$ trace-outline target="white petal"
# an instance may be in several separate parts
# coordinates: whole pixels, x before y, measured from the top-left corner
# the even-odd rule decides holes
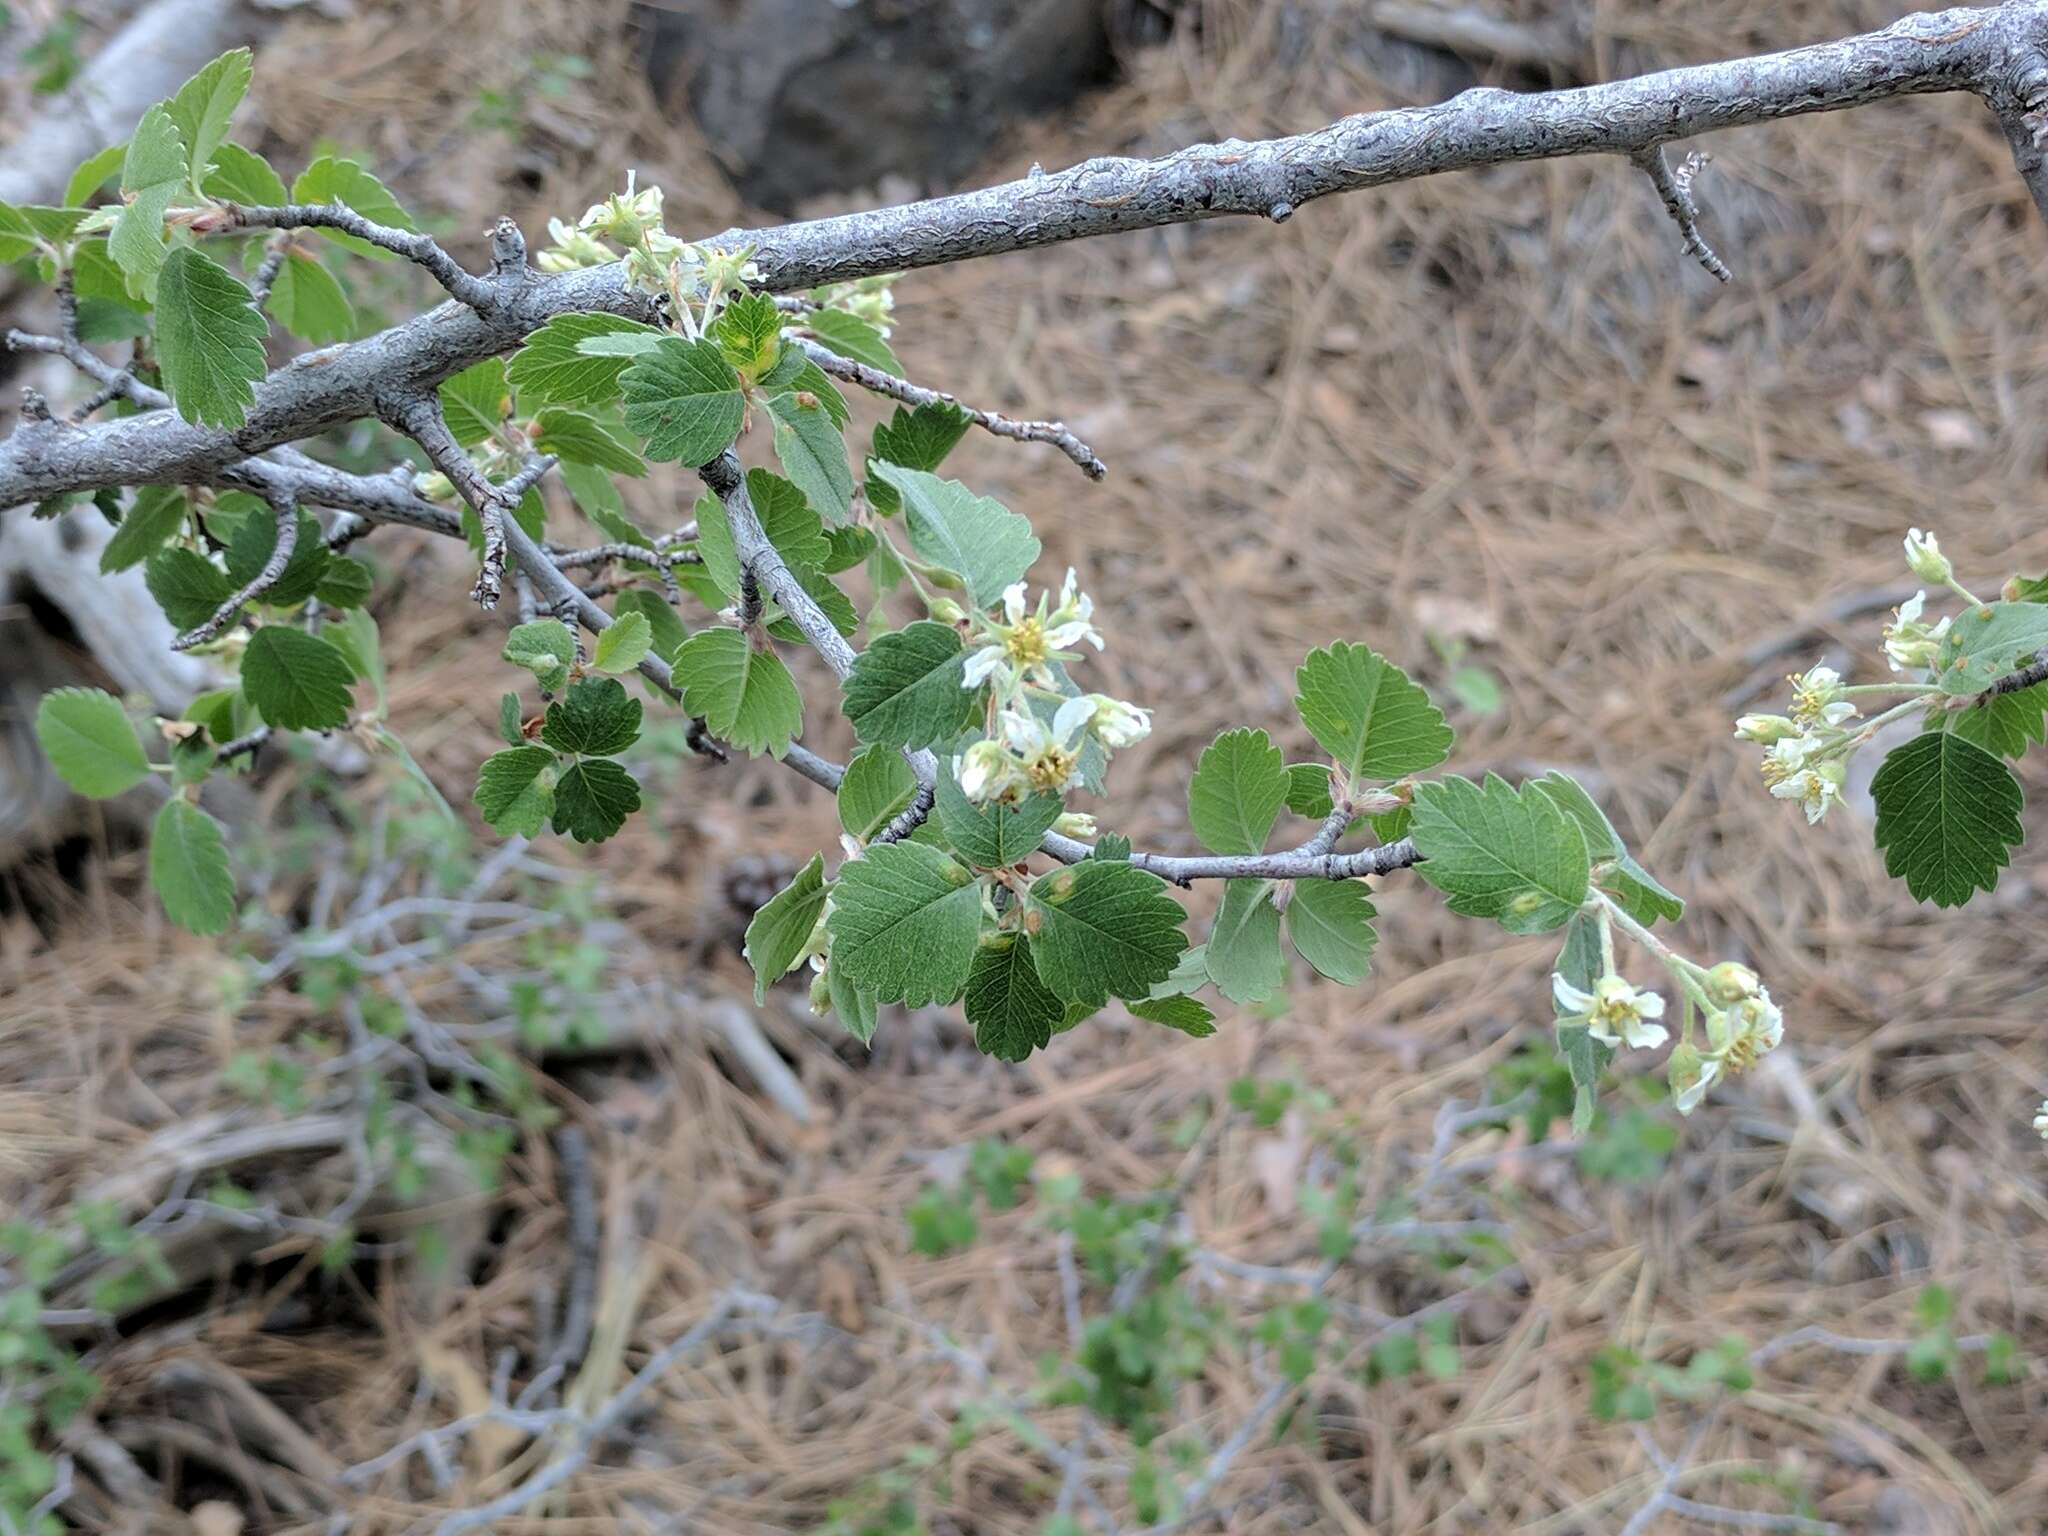
[[[963,669],[963,687],[970,690],[979,686],[1003,663],[1006,653],[1001,646],[984,646],[970,655]]]
[[[1662,995],[1653,991],[1639,993],[1637,997],[1637,1005],[1640,1015],[1647,1019],[1661,1018],[1665,1011],[1665,1000]]]
[[[1669,1036],[1668,1030],[1662,1024],[1638,1022],[1625,1028],[1625,1035],[1628,1045],[1635,1048],[1652,1049],[1665,1043]]]
[[[1014,625],[1021,621],[1025,613],[1026,584],[1020,580],[1006,588],[1003,594],[1003,605],[1009,624]]]
[[[1001,713],[999,722],[1004,742],[1014,751],[1027,757],[1033,754],[1046,745],[1047,735],[1043,726],[1035,717],[1018,710],[1006,709]]]
[[[1577,988],[1560,973],[1553,973],[1553,996],[1557,1006],[1565,1013],[1576,1015],[1584,1014],[1594,1003],[1592,995]]]
[[[1095,705],[1089,697],[1083,696],[1063,701],[1055,716],[1050,733],[1053,740],[1063,746],[1070,745],[1086,727],[1094,715]]]

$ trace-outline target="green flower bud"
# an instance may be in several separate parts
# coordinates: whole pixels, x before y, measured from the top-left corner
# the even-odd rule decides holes
[[[1756,996],[1760,987],[1760,979],[1753,969],[1738,962],[1724,961],[1711,968],[1706,974],[1705,989],[1710,999],[1719,1005],[1730,1005]]]

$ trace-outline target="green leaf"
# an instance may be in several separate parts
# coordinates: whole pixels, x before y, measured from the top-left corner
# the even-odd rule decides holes
[[[631,697],[615,678],[584,678],[572,685],[564,696],[549,706],[541,729],[541,741],[558,750],[581,755],[609,756],[626,750],[639,738],[643,709],[639,700]]]
[[[468,449],[490,438],[510,413],[512,404],[505,361],[491,356],[451,376],[439,386],[439,398],[449,430],[460,445]]]
[[[763,469],[751,469],[746,478],[749,500],[768,540],[800,579],[820,566],[831,552],[818,517],[794,483]],[[718,498],[707,494],[698,499],[695,509],[699,526],[698,551],[706,571],[728,600],[738,598],[741,584],[741,567],[725,506]]]
[[[964,653],[960,636],[952,627],[928,620],[914,622],[903,629],[878,636],[857,658],[845,684],[844,711],[862,744],[879,744],[916,749],[949,739],[973,723],[981,714],[983,690],[962,688]]]
[[[1949,694],[1975,694],[2010,673],[2048,644],[2048,605],[2030,602],[1996,602],[1969,608],[1954,620],[1938,649],[1933,682]]]
[[[655,328],[625,318],[598,314],[575,313],[558,316],[530,334],[509,363],[507,378],[518,393],[522,410],[530,411],[543,404],[600,405],[619,397],[619,378],[633,359],[625,356],[595,356],[579,352],[579,343],[597,336],[634,335],[656,343],[663,334]]]
[[[230,429],[241,426],[255,397],[254,384],[268,372],[264,344],[269,328],[252,304],[248,290],[223,267],[195,249],[180,246],[165,257],[156,283],[156,352],[165,387],[184,419],[199,424]]]
[[[1417,785],[1411,835],[1426,861],[1417,867],[1424,879],[1444,893],[1453,912],[1497,921],[1511,933],[1537,933],[1564,925],[1589,896],[1590,859],[1579,826],[1553,799],[1532,785],[1518,791],[1496,776],[1488,775],[1483,787],[1458,776]]]
[[[899,377],[903,375],[903,366],[879,331],[865,321],[844,311],[822,308],[806,312],[801,323],[829,349],[851,360]],[[935,468],[936,460],[931,464],[917,464],[912,467]]]
[[[518,747],[526,744],[523,728],[523,711],[518,694],[507,692],[501,695],[498,724],[501,737],[509,746]]]
[[[225,137],[234,113],[246,93],[254,72],[250,50],[244,46],[219,55],[188,79],[169,102],[169,112],[187,147],[190,180],[194,189],[201,186]]]
[[[556,692],[566,684],[570,667],[576,658],[576,638],[560,620],[546,619],[523,623],[512,630],[501,653],[503,660],[534,673],[543,692]]]
[[[366,603],[373,589],[373,577],[369,565],[352,557],[329,556],[318,579],[314,595],[321,604],[340,609],[359,609]]]
[[[387,187],[379,179],[354,160],[324,155],[307,166],[292,184],[292,201],[325,205],[338,202],[372,222],[411,232],[417,227]],[[337,230],[319,229],[317,234],[360,255],[382,261],[401,259],[395,254]]]
[[[1006,1062],[1022,1062],[1035,1049],[1046,1047],[1063,1017],[1066,1005],[1042,983],[1033,959],[1030,939],[1014,933],[991,933],[982,937],[966,982],[964,1013],[975,1032],[975,1043],[980,1052]]]
[[[876,477],[899,492],[914,550],[921,559],[961,575],[974,606],[987,609],[999,602],[1004,589],[1022,578],[1042,549],[1027,520],[990,498],[975,495],[957,481],[944,480],[927,473],[880,462],[872,467]]]
[[[518,745],[492,755],[480,766],[478,783],[472,798],[487,823],[503,835],[537,836],[553,814],[556,754],[539,746]]]
[[[840,527],[850,519],[853,488],[852,474],[841,429],[818,396],[807,391],[794,390],[769,397],[767,404],[772,423],[773,449],[785,472],[827,524]]]
[[[646,475],[646,466],[637,453],[593,417],[562,407],[543,408],[534,418],[536,449],[554,455],[568,463],[589,465],[636,478]]]
[[[663,336],[654,350],[632,362],[618,378],[626,403],[626,426],[647,439],[647,457],[657,462],[679,461],[694,467],[714,458],[736,439],[745,413],[739,378],[712,342]]]
[[[684,691],[685,708],[704,718],[715,735],[752,753],[766,752],[779,758],[787,752],[790,741],[803,729],[802,697],[782,660],[770,651],[757,650],[740,630],[721,628],[698,632],[677,649],[674,660],[674,680]]]
[[[108,146],[92,155],[75,170],[67,183],[63,203],[68,206],[83,206],[111,180],[123,167],[128,146],[125,142]]]
[[[2048,712],[2048,682],[2005,694],[1941,716],[1935,730],[1944,726],[1952,733],[1998,755],[2018,759],[2031,745],[2040,745],[2044,739],[2044,712]]]
[[[1171,974],[1187,943],[1180,926],[1186,915],[1159,878],[1126,862],[1091,861],[1048,873],[1032,884],[1027,899],[1027,921],[1035,920],[1034,952],[1042,979],[1062,998],[1076,1004],[1100,1004],[1110,996],[1141,1000]]]
[[[579,843],[601,842],[618,833],[626,818],[641,805],[638,782],[623,768],[606,757],[582,758],[562,771],[555,786],[555,803],[552,825],[558,835],[566,833]]]
[[[287,625],[269,624],[259,629],[249,642],[241,663],[242,691],[270,725],[282,729],[332,729],[346,725],[353,702],[354,671],[345,657],[331,644]]]
[[[1198,837],[1213,852],[1225,855],[1247,855],[1261,853],[1289,790],[1289,777],[1282,755],[1263,730],[1241,729],[1221,734],[1202,752],[1188,790],[1189,823]]]
[[[1592,1037],[1586,1024],[1559,1025],[1557,1037],[1559,1055],[1565,1061],[1574,1089],[1574,1108],[1571,1124],[1575,1134],[1584,1135],[1592,1128],[1600,1079],[1616,1052],[1616,1048]]]
[[[186,497],[178,487],[139,486],[120,525],[102,551],[98,567],[103,574],[128,569],[147,560],[179,532],[188,508]]]
[[[828,964],[826,972],[828,995],[832,1009],[844,1028],[865,1046],[871,1043],[877,1027],[877,998],[871,990],[860,988],[848,979],[835,967]]]
[[[837,792],[837,809],[842,826],[848,834],[864,844],[906,808],[916,796],[916,777],[898,750],[885,746],[875,746],[861,752],[849,761]]]
[[[919,843],[909,841],[871,847],[839,868],[828,925],[832,938],[832,966],[853,983],[874,993],[879,1002],[904,1002],[911,1006],[951,1003],[963,990],[975,955],[982,916],[980,888],[971,873],[947,855]]]
[[[387,686],[378,627],[374,618],[365,610],[358,608],[345,613],[342,618],[324,627],[323,637],[336,647],[349,662],[356,676],[372,685],[376,700],[377,715],[381,718],[388,710]]]
[[[1326,819],[1334,808],[1330,787],[1330,769],[1325,764],[1304,763],[1288,765],[1286,803],[1289,810],[1299,816],[1318,821]]]
[[[180,797],[165,802],[153,822],[149,864],[152,885],[173,923],[200,935],[215,935],[225,931],[234,918],[235,890],[220,827],[211,816]]]
[[[1132,1001],[1126,1004],[1128,1011],[1138,1018],[1167,1026],[1195,1039],[1209,1038],[1215,1034],[1214,1014],[1207,1004],[1196,998],[1183,994],[1175,994],[1161,998]]]
[[[262,156],[232,141],[223,141],[216,146],[212,154],[214,169],[202,180],[202,191],[208,198],[253,206],[275,207],[290,201],[288,190],[280,177]]]
[[[1628,916],[1648,927],[1660,918],[1675,922],[1682,917],[1685,904],[1634,860],[1610,820],[1580,785],[1565,774],[1554,771],[1530,783],[1555,801],[1579,826],[1593,865],[1596,884],[1614,896]]]
[[[319,261],[295,250],[281,263],[265,302],[265,310],[290,333],[317,346],[353,338],[357,326],[353,308],[338,279]]]
[[[744,953],[756,975],[755,1004],[765,1003],[767,988],[797,964],[812,935],[824,907],[830,887],[823,877],[823,856],[815,854],[791,882],[756,911],[745,932]]]
[[[173,626],[182,631],[205,623],[236,589],[218,568],[190,548],[174,547],[161,550],[148,559],[145,569],[145,584]]]
[[[1234,878],[1225,882],[1224,896],[1206,947],[1206,967],[1210,979],[1226,997],[1239,1004],[1263,1003],[1281,989],[1286,980],[1286,966],[1280,943],[1281,918],[1273,899],[1272,881]]]
[[[935,471],[968,430],[972,422],[963,409],[950,402],[936,402],[908,411],[898,406],[889,422],[876,425],[872,438],[870,459],[921,471]],[[901,499],[896,487],[880,477],[871,462],[866,496],[879,514],[893,517],[901,510]]]
[[[591,665],[598,672],[617,674],[632,671],[649,652],[652,642],[652,626],[645,617],[637,613],[623,613],[598,635]]]
[[[758,381],[774,367],[780,350],[781,315],[773,299],[763,294],[745,294],[728,304],[713,323],[712,334],[726,360],[749,381]]]
[[[56,690],[44,696],[39,705],[35,724],[38,741],[61,779],[78,794],[100,799],[115,797],[138,784],[149,775],[149,763],[140,740],[118,700],[102,690],[73,687]]]
[[[1300,880],[1295,883],[1285,917],[1288,936],[1296,952],[1324,977],[1344,985],[1358,984],[1367,976],[1377,937],[1371,923],[1376,914],[1366,886],[1359,880]]]
[[[166,103],[156,104],[143,114],[124,154],[121,189],[127,201],[108,237],[108,252],[123,274],[129,292],[139,297],[154,297],[160,270],[166,258],[164,216],[186,181],[187,162],[186,147]]]
[[[979,805],[969,801],[956,780],[957,764],[944,762],[936,782],[935,807],[948,842],[964,861],[979,869],[998,869],[1020,864],[1038,849],[1039,842],[1065,808],[1059,795],[1038,793],[1015,804],[1001,802]]]
[[[261,599],[264,604],[280,607],[293,607],[313,597],[334,559],[326,547],[321,526],[311,514],[301,511],[297,516],[297,536],[283,573]],[[276,546],[277,526],[275,514],[265,505],[262,515],[249,517],[234,529],[227,551],[228,580],[238,589],[253,581],[267,564]]]
[[[1311,652],[1296,673],[1297,709],[1305,726],[1348,776],[1354,779],[1397,779],[1435,767],[1449,756],[1454,734],[1425,691],[1401,670],[1363,645],[1340,642]]]
[[[1965,904],[1977,889],[1991,890],[2009,859],[2008,849],[2025,840],[2019,814],[2025,800],[2019,781],[1999,758],[1953,733],[1934,731],[1892,750],[1871,783],[1877,811],[1876,846],[1885,853],[1887,873],[1904,879],[1912,896],[1946,908]]]
[[[687,639],[687,631],[676,612],[658,592],[642,589],[633,589],[620,593],[615,603],[616,614],[621,620],[636,615],[646,621],[650,628],[650,651],[665,660],[670,660],[679,646]]]
[[[791,377],[772,392],[776,394],[790,392],[810,395],[830,419],[835,431],[843,432],[849,423],[850,409],[834,381],[813,362],[806,359]],[[787,371],[779,366],[774,372],[777,377]]]

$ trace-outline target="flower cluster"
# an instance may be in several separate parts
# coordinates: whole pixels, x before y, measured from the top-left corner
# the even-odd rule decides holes
[[[1085,750],[1092,739],[1105,753],[1133,745],[1151,732],[1149,711],[1102,694],[1068,695],[1064,663],[1081,659],[1083,644],[1102,651],[1104,640],[1092,621],[1093,601],[1078,589],[1076,573],[1069,568],[1056,602],[1042,591],[1034,609],[1028,602],[1026,585],[1020,581],[1004,591],[1000,613],[966,613],[948,602],[939,609],[965,627],[970,648],[963,676],[964,688],[989,688],[991,701],[988,734],[961,754],[959,781],[966,795],[975,802],[1039,793],[1063,794],[1082,780]]]
[[[1675,1104],[1682,1113],[1692,1113],[1719,1078],[1744,1073],[1783,1040],[1782,1013],[1752,970],[1733,962],[1724,962],[1706,973],[1704,988],[1708,1001],[1721,1005],[1704,1009],[1705,1051],[1684,1040],[1673,1052],[1667,1068]]]
[[[1792,699],[1789,715],[1745,715],[1736,722],[1735,736],[1767,747],[1761,773],[1771,796],[1800,803],[1810,823],[1819,823],[1839,798],[1846,779],[1846,753],[1854,748],[1855,734],[1846,728],[1858,713],[1835,669],[1819,664],[1804,674],[1791,677]]]
[[[548,227],[554,245],[535,254],[535,265],[545,272],[565,272],[624,260],[626,286],[670,300],[682,317],[688,304],[701,301],[707,321],[721,297],[759,279],[759,270],[746,253],[695,246],[667,233],[663,225],[663,195],[659,187],[635,188],[636,172],[628,171],[625,190],[591,206],[574,226],[552,218]]]

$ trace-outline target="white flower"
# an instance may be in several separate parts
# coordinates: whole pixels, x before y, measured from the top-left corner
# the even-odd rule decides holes
[[[963,672],[963,688],[972,690],[995,678],[997,695],[1006,697],[1014,691],[1017,679],[1015,670],[1008,666],[1009,652],[1002,644],[982,646],[967,657]]]
[[[1761,986],[1755,995],[1706,1016],[1706,1028],[1710,1046],[1709,1056],[1719,1061],[1724,1071],[1731,1076],[1745,1071],[1781,1042],[1783,1037],[1782,1013]]]
[[[1769,792],[1773,797],[1797,801],[1802,807],[1810,825],[1819,823],[1840,798],[1846,775],[1846,764],[1840,759],[1832,759],[1810,767],[1802,767],[1769,784]]]
[[[566,272],[604,264],[617,259],[616,253],[598,239],[557,219],[549,219],[548,230],[555,245],[536,254],[535,265],[541,270],[551,272]]]
[[[1844,697],[1841,677],[1835,669],[1819,664],[1803,675],[1791,678],[1793,698],[1790,714],[1795,723],[1809,730],[1817,726],[1836,727],[1857,713],[1855,705]]]
[[[1069,566],[1062,585],[1059,604],[1047,620],[1049,627],[1047,639],[1056,648],[1066,648],[1088,641],[1099,653],[1104,647],[1104,639],[1092,624],[1093,602],[1087,594],[1078,591],[1076,571]]]
[[[1692,1046],[1681,1043],[1671,1054],[1667,1065],[1668,1079],[1673,1090],[1675,1106],[1681,1114],[1690,1115],[1704,1099],[1709,1090],[1722,1074],[1721,1061],[1714,1057],[1704,1057]]]
[[[1779,715],[1747,714],[1737,718],[1734,735],[1739,739],[1767,745],[1800,735],[1799,729],[1789,718]]]
[[[1021,581],[1008,585],[1001,597],[1001,619],[978,618],[983,643],[970,653],[963,675],[963,686],[971,690],[991,682],[998,699],[1009,702],[1026,684],[1048,692],[1059,692],[1060,679],[1053,664],[1078,658],[1071,648],[1085,641],[1102,650],[1104,640],[1091,623],[1092,601],[1076,590],[1074,572],[1069,569],[1058,607],[1048,612],[1048,596],[1041,594],[1035,613],[1029,605],[1026,584]]]
[[[1953,577],[1953,564],[1941,553],[1936,536],[1931,532],[1924,533],[1916,528],[1910,530],[1904,542],[1905,560],[1914,574],[1922,580],[1936,584],[1947,585]]]
[[[1151,733],[1149,710],[1100,694],[1090,694],[1083,697],[1091,706],[1089,728],[1107,748],[1120,749],[1131,746]]]
[[[1654,991],[1639,990],[1617,975],[1604,975],[1597,980],[1591,994],[1576,987],[1560,974],[1553,974],[1553,995],[1557,1005],[1570,1017],[1585,1020],[1590,1036],[1608,1045],[1625,1044],[1633,1048],[1653,1048],[1669,1038],[1665,1027],[1652,1021],[1662,1017],[1665,1005],[1663,997]]]
[[[1033,713],[1013,708],[1004,709],[998,719],[1004,743],[1016,757],[1025,782],[1034,791],[1061,794],[1078,782],[1081,739],[1094,710],[1086,697],[1064,700],[1049,726]]]
[[[2033,1123],[2034,1131],[2045,1139],[2048,1139],[2048,1100],[2044,1100],[2034,1118]]]
[[[961,758],[958,781],[963,792],[970,801],[978,803],[1000,796],[1019,780],[1020,765],[999,741],[981,740],[970,746]]]
[[[635,191],[636,171],[628,170],[625,191],[589,208],[579,221],[578,228],[583,231],[616,240],[625,245],[637,245],[650,230],[660,230],[663,220],[663,194],[658,186]]]
[[[1937,664],[1940,641],[1947,635],[1950,619],[1945,617],[1932,627],[1919,621],[1926,597],[1923,590],[1898,608],[1891,623],[1882,632],[1884,648],[1891,671],[1930,669]]]

